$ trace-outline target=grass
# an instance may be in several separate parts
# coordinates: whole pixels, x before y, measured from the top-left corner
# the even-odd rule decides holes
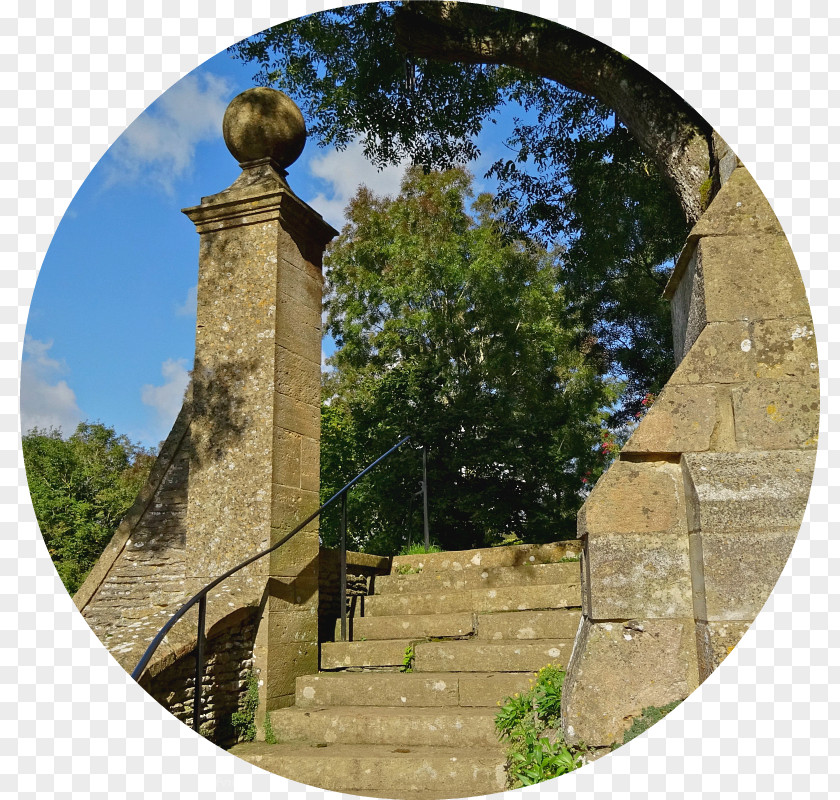
[[[397,555],[399,556],[414,555],[423,555],[433,553],[442,552],[442,548],[436,544],[431,543],[428,549],[421,543],[413,543],[403,547]]]
[[[655,724],[660,721],[669,713],[675,709],[683,701],[675,701],[675,702],[659,707],[652,706],[644,708],[641,714],[633,719],[632,725],[625,731],[623,741],[612,745],[612,751],[623,745],[628,743]]]

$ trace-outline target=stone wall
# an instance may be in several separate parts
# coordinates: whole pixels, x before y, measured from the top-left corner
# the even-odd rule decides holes
[[[624,731],[644,708],[684,699],[731,651],[765,603],[787,560],[805,510],[813,472],[818,431],[819,397],[816,348],[812,321],[801,277],[779,222],[749,173],[732,158],[727,180],[691,233],[665,293],[672,303],[676,371],[608,471],[602,476],[578,515],[578,535],[585,545],[582,563],[583,618],[571,660],[564,697],[563,720],[566,737],[600,748],[622,740]]]
[[[319,555],[319,642],[335,640],[336,624],[340,617],[341,603],[340,580],[340,551],[321,548]],[[352,617],[364,615],[364,597],[372,593],[375,587],[375,576],[379,574],[387,574],[390,569],[390,558],[348,551],[347,556],[348,634],[352,635]]]
[[[257,609],[237,614],[216,627],[206,641],[205,656],[205,672],[202,684],[202,706],[199,729],[202,735],[222,747],[229,747],[237,742],[237,734],[231,723],[232,714],[243,706],[249,678],[254,669],[253,656],[254,644],[259,619]],[[193,724],[195,673],[195,650],[183,655],[163,669],[146,671],[139,684],[177,718],[189,726]]]

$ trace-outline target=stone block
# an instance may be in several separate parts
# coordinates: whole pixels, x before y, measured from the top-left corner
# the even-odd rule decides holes
[[[744,167],[737,167],[732,172],[728,180],[721,188],[708,208],[689,234],[690,238],[727,236],[736,237],[760,234],[782,234],[782,229],[769,203],[754,179]]]
[[[280,429],[275,431],[273,444],[274,452],[273,483],[292,488],[300,488],[301,480],[301,453],[303,437],[299,434]]]
[[[565,738],[569,741],[584,742],[591,747],[605,747],[623,740],[624,732],[647,706],[659,707],[684,699],[698,686],[699,680],[694,619],[689,618],[666,620],[633,620],[624,624],[612,622],[594,623],[586,621],[576,644],[575,654],[568,671],[563,696],[563,721]]]
[[[754,375],[755,361],[748,322],[740,322],[708,323],[698,337],[669,380],[668,385],[741,383],[748,380]]]
[[[700,676],[702,682],[717,669],[725,658],[729,655],[750,627],[752,621],[721,621],[711,622],[697,621],[696,626],[696,637]]]
[[[286,611],[275,613],[270,612],[268,616],[268,633],[272,646],[276,643],[286,643],[313,642],[317,641],[318,628],[317,607],[311,606],[303,610]]]
[[[272,484],[272,496],[271,523],[272,529],[289,532],[309,515],[316,511],[319,505],[319,497],[315,492]]]
[[[770,379],[780,381],[803,381],[814,385],[814,379],[818,374],[818,357],[812,320],[810,316],[796,319],[774,319],[757,322],[752,325],[752,340],[755,356],[755,377],[761,379]]]
[[[794,529],[770,531],[720,531],[704,532],[699,535],[702,555],[706,616],[700,618],[710,621],[753,620],[762,608],[773,589],[788,559],[798,531]]]
[[[752,451],[816,449],[818,441],[820,396],[817,376],[813,375],[812,380],[799,382],[761,381],[745,386],[733,388],[732,397],[737,449]]]
[[[316,640],[312,642],[273,642],[267,654],[266,683],[266,701],[268,710],[289,705],[294,700],[296,677],[317,673],[318,669],[318,645]],[[291,702],[280,699],[292,697]]]
[[[789,244],[783,235],[757,236],[744,235],[719,237],[711,236],[701,239],[696,248],[703,274],[705,314],[709,322],[744,320],[757,320],[782,317],[808,317],[810,312],[802,278]]]
[[[588,545],[587,576],[588,616],[593,620],[688,617],[692,615],[691,584],[687,533],[646,533],[637,534],[630,533],[612,534],[589,534]]]
[[[318,440],[306,437],[301,439],[301,458],[300,485],[302,490],[318,493],[320,486],[320,444]]]
[[[315,309],[303,305],[294,298],[280,291],[277,296],[276,311],[277,315],[276,324],[276,344],[308,360],[320,359],[321,345],[321,314],[320,309]]]
[[[311,405],[282,394],[274,393],[274,413],[273,417],[274,429],[277,434],[281,431],[297,433],[315,440],[320,440],[320,405]]]
[[[268,610],[270,614],[281,613],[306,613],[313,608],[317,613],[318,595],[318,584],[317,577],[310,574],[304,574],[298,577],[271,577],[269,583]]]
[[[685,513],[681,472],[678,465],[665,462],[652,462],[636,463],[616,460],[599,480],[578,514],[578,535],[607,533],[611,534],[638,533],[673,533],[685,531]]]
[[[629,454],[653,453],[653,454],[708,450],[718,421],[716,390],[714,386],[674,386],[669,383],[642,419],[621,452]]]
[[[702,273],[699,268],[695,244],[691,244],[690,258],[686,253],[686,262],[680,276],[676,274],[669,285],[670,292],[665,292],[671,301],[671,316],[675,358],[676,364],[680,363],[706,325],[705,300]]]
[[[275,347],[275,388],[278,393],[287,396],[311,406],[317,406],[320,402],[320,359],[313,361],[279,345]]]
[[[806,507],[813,474],[815,454],[809,451],[778,451],[774,452],[684,454],[681,461],[685,478],[688,526],[692,532],[774,531],[798,530]]]

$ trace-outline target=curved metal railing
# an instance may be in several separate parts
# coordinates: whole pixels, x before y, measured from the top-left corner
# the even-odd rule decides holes
[[[204,668],[205,629],[207,595],[212,589],[240,570],[278,549],[318,517],[337,500],[341,499],[341,630],[342,640],[346,640],[346,518],[347,494],[352,487],[379,464],[410,440],[411,436],[406,436],[370,464],[290,532],[270,547],[244,561],[209,583],[185,603],[164,625],[147,648],[131,675],[134,680],[138,680],[166,635],[183,616],[198,603],[198,628],[196,652],[196,673],[193,706],[193,727],[197,732],[199,728],[202,683]],[[426,447],[423,451],[423,474],[422,489],[425,501],[426,493]],[[425,535],[428,539],[428,523],[424,522]]]

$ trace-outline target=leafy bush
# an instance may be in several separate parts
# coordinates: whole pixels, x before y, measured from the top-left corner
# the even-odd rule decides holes
[[[238,741],[254,741],[256,734],[256,712],[259,704],[258,681],[254,674],[250,673],[247,678],[247,685],[246,692],[238,710],[231,715],[231,724],[236,732]]]
[[[553,665],[548,665],[537,672],[528,692],[521,694],[517,693],[500,704],[500,709],[496,716],[496,726],[500,739],[507,739],[509,743],[507,768],[510,788],[532,785],[569,772],[582,765],[584,749],[578,746],[566,744],[558,730],[565,670]]]

